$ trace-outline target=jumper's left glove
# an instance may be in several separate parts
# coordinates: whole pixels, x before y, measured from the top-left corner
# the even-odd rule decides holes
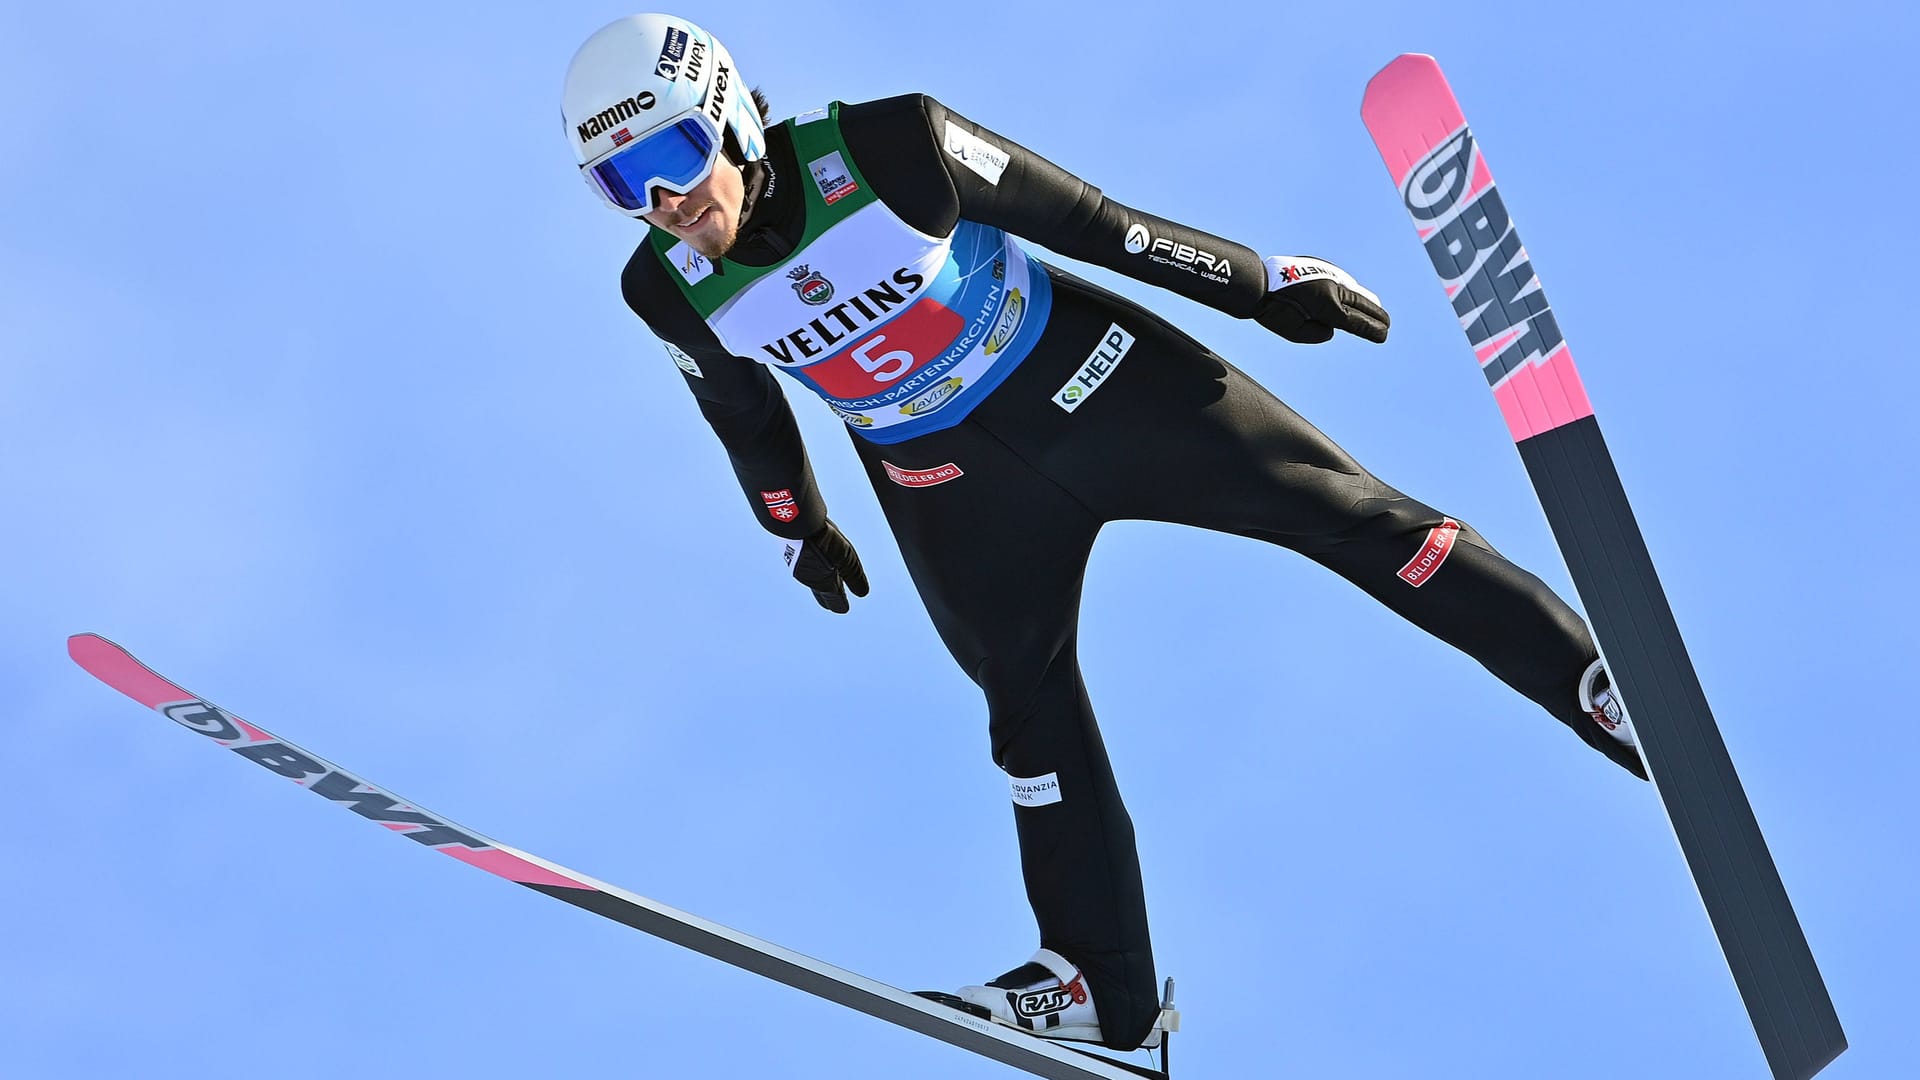
[[[836,526],[829,519],[820,529],[802,541],[785,541],[785,556],[794,578],[811,589],[822,608],[844,615],[851,609],[847,591],[864,598],[868,593],[869,585],[857,552]]]
[[[1264,260],[1269,290],[1253,316],[1264,327],[1295,343],[1322,343],[1330,340],[1337,329],[1379,344],[1386,341],[1390,319],[1377,297],[1336,265],[1310,256],[1270,257]]]

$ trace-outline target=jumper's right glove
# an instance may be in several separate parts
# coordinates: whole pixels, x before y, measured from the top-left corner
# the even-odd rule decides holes
[[[818,531],[803,540],[785,541],[784,554],[794,578],[811,589],[820,605],[830,611],[843,614],[851,609],[846,593],[850,590],[855,596],[864,597],[868,594],[868,582],[856,550],[829,519]]]
[[[1336,265],[1307,255],[1265,258],[1269,291],[1252,317],[1262,325],[1290,341],[1298,343],[1320,343],[1330,340],[1337,329],[1377,343],[1386,341],[1390,319],[1377,297]]]

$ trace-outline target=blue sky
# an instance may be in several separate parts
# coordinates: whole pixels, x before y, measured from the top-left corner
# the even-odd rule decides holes
[[[932,633],[834,417],[795,398],[824,491],[874,579],[852,617],[830,617],[781,572],[670,362],[618,299],[617,270],[643,232],[583,190],[557,125],[561,73],[577,44],[624,8],[595,3],[273,6],[188,2],[11,6],[0,23],[0,460],[0,685],[7,687],[8,887],[0,891],[0,1072],[21,1076],[625,1075],[988,1078],[1013,1072],[428,856],[143,712],[70,665],[65,636],[100,631],[191,689],[460,823],[624,887],[903,987],[947,988],[1000,972],[1032,950],[1003,779],[988,761],[982,703]],[[1915,1076],[1915,932],[1912,577],[1911,300],[1911,10],[1891,4],[1765,5],[1735,16],[1630,0],[1598,9],[1493,3],[1035,7],[951,16],[854,0],[810,9],[760,2],[694,10],[785,116],[818,103],[924,90],[1132,204],[1272,252],[1333,258],[1380,294],[1396,319],[1390,344],[1305,347],[1094,268],[1080,271],[1153,305],[1269,385],[1389,482],[1474,524],[1508,555],[1572,594],[1525,473],[1357,114],[1366,78],[1401,51],[1432,52],[1447,70],[1556,306],[1714,709],[1854,1044],[1827,1076]],[[1765,1065],[1656,799],[1480,670],[1301,558],[1232,537],[1132,523],[1105,533],[1089,572],[1082,643],[1087,680],[1139,832],[1160,964],[1181,986],[1180,1077],[1760,1078]]]

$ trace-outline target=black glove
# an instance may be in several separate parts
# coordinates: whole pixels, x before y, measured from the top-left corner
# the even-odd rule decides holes
[[[1308,256],[1270,257],[1265,260],[1269,289],[1253,317],[1262,325],[1290,341],[1298,343],[1322,343],[1330,340],[1337,329],[1379,344],[1386,341],[1390,319],[1377,297],[1334,264]]]
[[[850,590],[855,596],[864,597],[868,594],[868,582],[856,550],[829,519],[819,530],[802,541],[786,541],[785,557],[794,578],[811,589],[821,606],[832,612],[843,614],[851,609],[846,593]]]

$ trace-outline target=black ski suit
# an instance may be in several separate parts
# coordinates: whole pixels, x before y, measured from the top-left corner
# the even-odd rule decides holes
[[[923,602],[953,657],[986,694],[993,760],[1012,777],[1024,879],[1041,941],[1086,972],[1109,1047],[1137,1047],[1157,1013],[1157,986],[1133,830],[1093,717],[1076,658],[1077,612],[1090,548],[1104,523],[1132,518],[1182,523],[1263,540],[1315,559],[1429,633],[1463,650],[1611,759],[1638,773],[1639,763],[1578,707],[1576,681],[1598,654],[1581,619],[1534,576],[1503,559],[1474,529],[1388,487],[1262,386],[1154,313],[1049,265],[1052,305],[1032,351],[957,423],[890,444],[852,437]],[[1120,205],[1058,167],[920,95],[839,107],[843,142],[877,199],[913,229],[938,238],[974,221],[1187,296],[1241,318],[1253,315],[1268,290],[1261,259],[1248,248]],[[643,243],[622,276],[626,301],[672,349],[763,527],[788,539],[812,535],[827,519],[794,421],[766,358],[732,353],[684,295],[660,249]],[[711,271],[794,262],[803,245],[808,171],[795,155],[791,124],[770,129],[766,160],[747,165],[748,203],[738,246]],[[965,155],[983,142],[991,151],[983,167]]]

